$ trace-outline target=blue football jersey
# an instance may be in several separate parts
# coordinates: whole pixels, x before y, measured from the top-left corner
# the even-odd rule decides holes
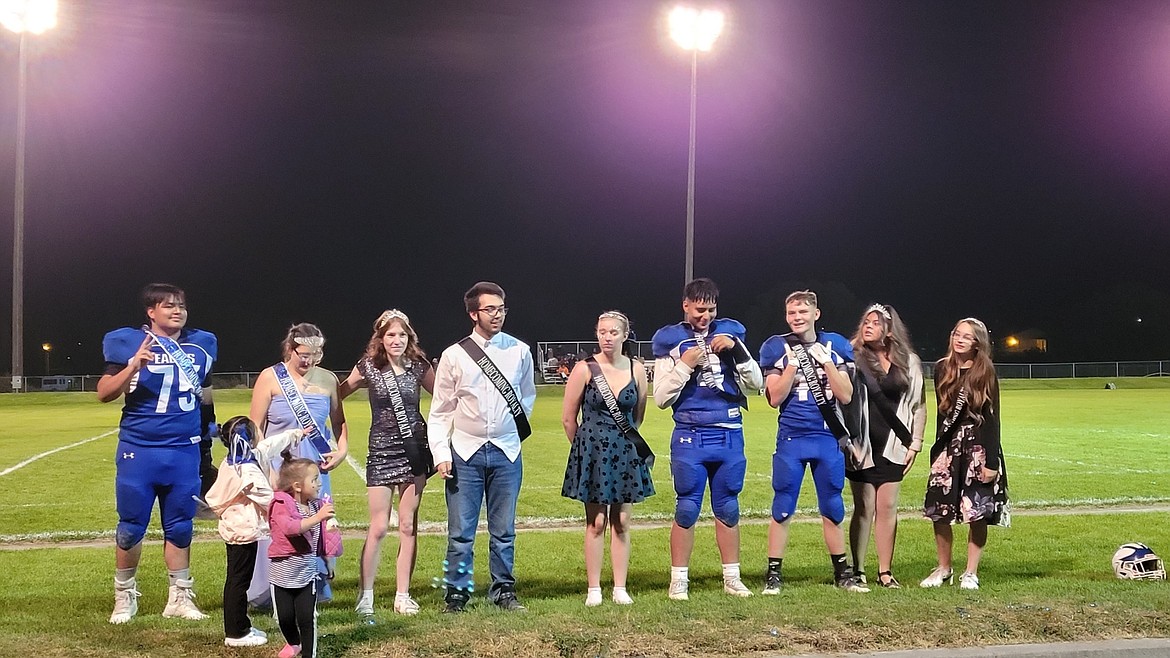
[[[697,368],[672,405],[676,424],[695,425],[713,425],[738,424],[742,421],[739,409],[744,400],[735,373],[735,365],[729,356],[710,353],[706,369]],[[698,345],[698,340],[703,340],[709,345],[714,338],[721,335],[731,338],[742,344],[745,340],[745,328],[738,321],[728,318],[715,318],[708,327],[705,337],[700,338],[687,322],[682,322],[659,329],[651,340],[655,359],[668,357],[675,361],[679,360],[683,352]]]
[[[782,436],[791,436],[813,433],[829,432],[822,415],[809,391],[808,385],[801,371],[797,369],[792,387],[787,398],[780,404],[779,431]],[[830,332],[818,332],[816,341],[827,348],[835,365],[845,365],[852,370],[854,358],[851,343],[841,335]],[[789,365],[784,348],[785,336],[775,335],[766,340],[760,350],[760,365],[766,376],[770,370],[781,370]],[[833,396],[822,367],[814,361],[825,394],[832,401]],[[806,343],[806,348],[813,343]]]
[[[118,438],[129,443],[152,446],[171,445],[190,445],[200,442],[201,420],[200,403],[191,384],[168,355],[156,343],[151,349],[154,359],[135,375],[125,396]],[[202,385],[206,386],[217,352],[217,339],[212,333],[195,329],[185,329],[177,340],[182,350],[191,358]],[[108,364],[123,366],[129,363],[146,337],[142,330],[127,327],[109,332],[103,339],[104,358]]]

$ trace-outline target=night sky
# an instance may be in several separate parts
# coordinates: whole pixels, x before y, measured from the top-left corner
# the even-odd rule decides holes
[[[495,280],[506,289],[511,312],[505,330],[527,341],[588,339],[600,310],[627,311],[643,341],[659,326],[679,320],[684,254],[690,61],[664,34],[665,3],[618,0],[567,2],[263,2],[164,0],[62,0],[59,28],[32,40],[29,72],[25,300],[26,375],[43,374],[42,341],[54,343],[54,372],[98,372],[104,331],[143,321],[137,293],[149,281],[170,281],[187,289],[192,324],[220,335],[220,371],[260,369],[279,358],[278,344],[290,322],[315,321],[329,337],[324,366],[346,370],[359,356],[378,313],[393,306],[410,314],[427,350],[435,355],[470,329],[461,295],[475,280]],[[879,300],[900,309],[924,358],[940,357],[951,325],[966,314],[985,319],[996,339],[1036,328],[1049,338],[1049,359],[1170,358],[1170,2],[996,2],[763,0],[724,3],[729,26],[699,64],[696,196],[696,275],[712,277],[721,287],[720,313],[745,321],[751,349],[783,330],[783,296],[807,285],[821,292],[824,328],[851,335],[864,305]],[[9,367],[17,38],[0,33],[0,343],[0,372]]]

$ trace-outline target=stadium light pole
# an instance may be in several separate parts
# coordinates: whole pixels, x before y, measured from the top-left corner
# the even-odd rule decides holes
[[[19,393],[22,389],[23,363],[23,286],[25,183],[26,88],[27,78],[27,34],[41,34],[57,24],[57,0],[0,0],[0,24],[18,34],[18,71],[16,145],[13,264],[12,323],[12,390]]]
[[[681,48],[691,52],[691,70],[688,171],[686,233],[685,282],[693,280],[694,260],[694,206],[697,76],[698,53],[710,51],[721,32],[724,24],[724,12],[714,9],[698,9],[678,5],[669,13],[668,20],[670,37]]]

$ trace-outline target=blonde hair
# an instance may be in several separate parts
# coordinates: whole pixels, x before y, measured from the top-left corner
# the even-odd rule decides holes
[[[789,294],[785,300],[785,307],[791,303],[796,302],[804,303],[814,308],[818,308],[818,302],[816,293],[809,290],[801,290]]]

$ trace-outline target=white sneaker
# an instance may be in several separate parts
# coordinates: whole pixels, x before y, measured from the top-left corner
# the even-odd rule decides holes
[[[420,607],[418,603],[412,598],[408,594],[398,593],[395,598],[394,607],[394,611],[399,614],[406,615],[414,615],[418,614]]]
[[[612,599],[615,604],[620,605],[632,605],[634,602],[632,598],[628,593],[627,588],[617,588],[615,587],[612,594]]]
[[[979,579],[976,574],[970,573],[963,573],[960,578],[960,589],[967,590],[977,590],[980,588]]]
[[[946,568],[939,566],[929,576],[920,582],[920,587],[925,588],[936,588],[941,586],[945,583],[949,583],[953,582],[953,570],[950,568]]]
[[[128,588],[122,589],[115,586],[115,602],[113,611],[109,619],[109,623],[114,624],[123,624],[128,622],[136,615],[138,608],[137,599],[142,595],[136,588],[136,582],[131,580]]]
[[[239,638],[235,638],[225,637],[224,642],[225,646],[230,647],[250,647],[261,646],[267,643],[267,636],[258,632],[257,629],[252,628],[247,635]]]
[[[603,601],[602,591],[600,587],[596,588],[587,588],[587,595],[584,604],[587,607],[596,607],[601,605]]]
[[[732,596],[744,598],[754,595],[743,583],[740,577],[731,577],[733,578],[724,577],[724,589],[725,593]]]
[[[170,585],[167,604],[162,614],[163,617],[174,618],[180,618],[194,621],[206,619],[208,616],[200,611],[196,606],[194,602],[195,595],[192,589],[194,582],[193,578],[185,580],[179,579],[175,585]]]
[[[669,600],[684,601],[690,600],[688,592],[689,588],[689,580],[672,580],[669,585],[668,596]]]
[[[374,615],[373,600],[372,592],[369,596],[359,596],[355,608],[355,612],[361,616],[370,616]]]
[[[267,633],[255,627],[250,627],[250,634],[257,635],[266,638],[268,637]]]

